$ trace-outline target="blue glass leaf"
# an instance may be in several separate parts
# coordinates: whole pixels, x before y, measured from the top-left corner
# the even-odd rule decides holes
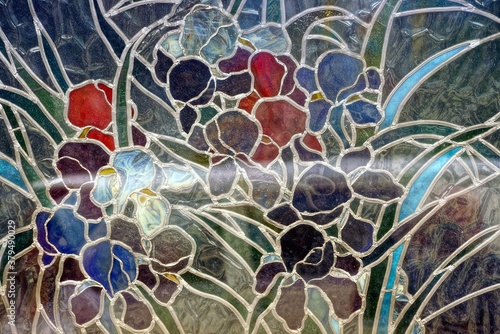
[[[97,0],[93,0],[93,4],[95,11],[100,30],[101,30],[117,56],[120,57],[122,52],[125,47],[125,43],[120,36],[106,20],[101,11],[99,6],[99,2]]]
[[[267,0],[266,18],[266,22],[273,22],[280,23],[281,21],[281,1],[279,0]]]
[[[260,24],[262,20],[262,1],[258,0],[247,0],[245,4],[238,17],[238,22],[241,28],[242,29],[246,29],[254,27]]]
[[[43,49],[44,55],[47,59],[48,64],[50,68],[51,73],[53,74],[57,84],[58,84],[62,91],[67,91],[69,87],[68,83],[64,74],[63,70],[60,65],[55,52],[58,51],[53,50],[49,42],[47,37],[42,32],[41,37],[43,45]]]

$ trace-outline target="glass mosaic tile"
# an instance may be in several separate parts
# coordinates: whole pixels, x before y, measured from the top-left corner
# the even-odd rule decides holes
[[[228,333],[269,334],[280,333],[331,334],[368,333],[500,333],[500,1],[459,0],[314,0],[0,0],[0,333],[124,333]]]

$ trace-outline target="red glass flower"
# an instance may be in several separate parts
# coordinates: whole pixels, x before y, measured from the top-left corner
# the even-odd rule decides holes
[[[78,127],[85,127],[92,126],[103,130],[108,127],[112,119],[112,88],[103,83],[90,83],[69,92],[69,101],[67,113],[69,122]]]

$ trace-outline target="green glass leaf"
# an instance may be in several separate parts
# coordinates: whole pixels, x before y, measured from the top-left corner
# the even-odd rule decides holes
[[[281,229],[266,221],[264,217],[264,213],[256,207],[249,205],[242,204],[238,205],[226,205],[218,209],[237,213],[244,216],[249,218],[276,232],[281,232]]]
[[[63,100],[54,95],[40,84],[38,82],[34,76],[30,74],[20,62],[14,59],[15,64],[18,70],[20,77],[24,80],[31,90],[37,97],[39,102],[50,115],[56,120],[65,120],[64,113],[65,105]],[[29,104],[23,100],[23,96],[16,98],[12,96],[13,100],[6,99],[30,113],[30,116],[51,134],[52,138],[59,144],[60,140],[56,135],[51,132],[60,133],[59,131],[38,105],[38,104],[29,100]],[[69,137],[74,135],[77,132],[69,126],[63,121],[61,121],[57,124],[62,128],[64,133]]]
[[[381,292],[388,263],[388,259],[386,258],[380,263],[373,267],[370,272],[368,289],[365,300],[366,300],[366,307],[363,318],[363,329],[370,329],[374,328],[374,323],[376,319],[376,315]]]
[[[471,146],[480,154],[487,159],[498,168],[500,168],[500,158],[498,154],[492,150],[487,146],[481,142],[477,141],[471,144]]]
[[[258,267],[260,265],[260,261],[263,254],[254,247],[248,243],[245,239],[234,234],[225,229],[221,226],[212,220],[208,214],[202,215],[197,214],[196,216],[201,219],[221,238],[235,251],[239,254],[244,261],[255,271]]]
[[[314,288],[308,288],[308,298],[309,296],[307,307],[316,317],[323,324],[322,328],[326,333],[330,334],[334,334],[334,333],[330,325],[332,318],[330,315],[330,308],[324,297],[323,297],[318,289]]]
[[[469,141],[475,138],[476,140],[483,134],[487,132],[495,126],[486,126],[469,130],[463,133],[457,135],[453,137],[452,138],[453,141],[460,143],[460,142]]]
[[[193,273],[188,272],[182,275],[182,277],[189,285],[195,289],[200,291],[209,295],[216,296],[226,301],[234,307],[240,314],[243,318],[247,318],[248,311],[245,306],[241,302],[222,287],[209,280],[208,280]]]
[[[456,45],[437,55],[431,57],[425,61],[402,80],[396,89],[393,90],[387,100],[384,104],[385,118],[381,124],[380,129],[386,128],[390,126],[394,123],[400,109],[408,101],[408,97],[412,95],[416,88],[420,86],[427,76],[440,69],[454,59],[454,57],[471,45],[472,41],[465,44]]]
[[[398,204],[399,203],[392,203],[384,209],[383,217],[378,230],[377,235],[377,240],[380,240],[394,225],[396,221],[396,215]]]
[[[138,288],[144,298],[152,307],[154,312],[158,317],[160,321],[164,324],[167,329],[169,333],[174,334],[181,334],[181,333],[171,313],[169,308],[163,306],[157,303],[155,299],[141,286],[137,285]]]
[[[1,37],[0,39],[0,51],[6,59],[8,59],[8,55],[5,43],[3,39]]]
[[[51,43],[50,43],[47,35],[43,33],[39,33],[42,40],[43,50],[44,55],[47,59],[48,64],[50,72],[53,74],[56,81],[55,83],[60,87],[62,91],[66,92],[69,88],[68,82],[67,82],[63,72],[64,70],[62,64],[58,60],[56,55],[57,51],[53,48]]]
[[[287,30],[289,35],[292,40],[291,55],[296,59],[301,59],[301,55],[302,51],[301,49],[303,37],[307,30],[309,26],[319,20],[324,18],[328,18],[338,16],[345,16],[341,12],[331,9],[319,9],[315,8],[315,10],[301,16],[294,20],[290,22]]]
[[[245,233],[245,235],[258,245],[263,248],[266,252],[270,253],[274,251],[273,247],[263,233],[257,226],[242,219],[236,218],[238,217],[233,217],[233,219]]]
[[[15,233],[14,254],[18,254],[22,252],[31,246],[33,246],[33,229]],[[0,275],[0,284],[3,284],[4,280],[4,270],[9,271],[7,266],[9,257],[9,255],[5,247],[1,259],[0,266],[2,275]]]
[[[104,35],[107,41],[110,45],[117,56],[121,54],[124,49],[126,45],[122,38],[120,36],[113,28],[108,22],[102,13],[99,6],[99,1],[95,0],[93,2],[93,8],[95,12],[97,19],[96,25],[97,23],[100,29]]]
[[[438,146],[427,153],[412,165],[406,172],[402,177],[399,182],[404,186],[408,185],[408,184],[422,167],[430,161],[436,158],[438,155],[451,146],[451,143],[445,143]]]
[[[208,107],[201,108],[200,111],[201,116],[200,123],[204,125],[205,124],[211,120],[216,116],[218,112],[217,109],[214,108],[210,106],[206,106]]]
[[[256,323],[260,315],[268,309],[270,305],[274,302],[280,285],[284,278],[280,277],[269,292],[269,293],[260,299],[259,299],[250,315],[249,328],[249,333],[252,333],[254,329],[257,324]]]
[[[159,140],[169,154],[182,158],[199,165],[207,168],[210,164],[209,156],[205,154],[197,152],[191,148],[187,145],[178,141],[167,139],[161,139]]]
[[[5,112],[6,117],[10,124],[10,127],[13,129],[11,133],[14,133],[14,138],[24,151],[25,152],[27,152],[26,146],[26,142],[24,141],[24,137],[19,126],[19,124],[15,115],[14,116],[14,112],[11,107],[4,103],[1,103],[2,107]]]
[[[430,135],[437,136],[447,136],[456,132],[458,130],[453,127],[441,124],[419,124],[415,125],[401,125],[394,129],[383,133],[375,137],[371,141],[372,146],[374,149],[378,149],[384,146],[392,143],[396,141],[404,138],[408,138],[414,136]]]
[[[129,97],[128,86],[129,82],[128,79],[128,75],[130,64],[130,57],[132,49],[131,47],[127,52],[125,56],[123,61],[123,65],[121,69],[118,73],[118,82],[116,90],[113,91],[113,94],[116,94],[116,125],[118,136],[118,147],[127,147],[132,144],[129,140],[129,131],[130,129],[129,116],[128,95]]]
[[[13,105],[17,106],[26,111],[51,137],[56,143],[60,143],[63,137],[59,130],[52,122],[44,113],[40,107],[35,103],[31,101],[27,98],[17,93],[11,91],[0,89],[0,99],[9,102]],[[49,102],[45,99],[45,103]],[[75,132],[72,129],[71,132]]]
[[[51,200],[47,197],[47,193],[42,180],[35,170],[33,166],[28,162],[24,156],[21,156],[21,161],[23,170],[28,180],[29,184],[33,185],[33,189],[42,206],[46,208],[50,208],[54,205]]]
[[[418,309],[426,298],[431,292],[434,287],[444,273],[443,272],[436,275],[432,280],[426,287],[424,291],[418,298],[414,300],[411,306],[407,311],[404,316],[402,320],[395,329],[394,333],[399,334],[404,334],[408,329]]]
[[[375,66],[380,68],[382,64],[380,64],[382,54],[383,42],[387,37],[386,35],[390,30],[388,26],[394,7],[398,2],[397,0],[390,0],[385,2],[384,6],[379,13],[375,23],[369,34],[365,52],[365,58],[367,66]]]
[[[269,22],[273,22],[280,23],[281,21],[281,1],[277,0],[268,0],[267,2],[266,17],[266,21]]]
[[[323,333],[321,329],[319,328],[317,323],[310,317],[307,317],[305,322],[304,325],[303,333],[314,334],[321,334]]]

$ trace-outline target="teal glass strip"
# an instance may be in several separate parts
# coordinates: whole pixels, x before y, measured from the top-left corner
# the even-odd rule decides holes
[[[5,160],[0,160],[0,176],[18,186],[23,189],[23,190],[28,191],[28,189],[25,184],[18,169],[14,167],[11,163]]]
[[[411,186],[408,194],[402,205],[398,221],[400,222],[415,212],[423,198],[425,193],[434,180],[439,174],[447,163],[462,149],[460,148],[455,148],[441,155],[422,172]],[[388,333],[388,327],[390,316],[390,312],[392,301],[392,292],[386,292],[383,298],[377,333]],[[402,243],[393,253],[393,258],[390,267],[390,271],[386,287],[386,290],[392,290],[395,284],[398,265],[403,251],[404,246]]]
[[[419,84],[423,78],[437,68],[444,64],[454,56],[469,46],[470,43],[457,46],[438,56],[427,61],[416,71],[404,80],[400,86],[393,92],[388,101],[385,108],[385,118],[380,126],[380,130],[386,128],[393,124],[394,119],[403,102],[408,96],[413,88]]]

